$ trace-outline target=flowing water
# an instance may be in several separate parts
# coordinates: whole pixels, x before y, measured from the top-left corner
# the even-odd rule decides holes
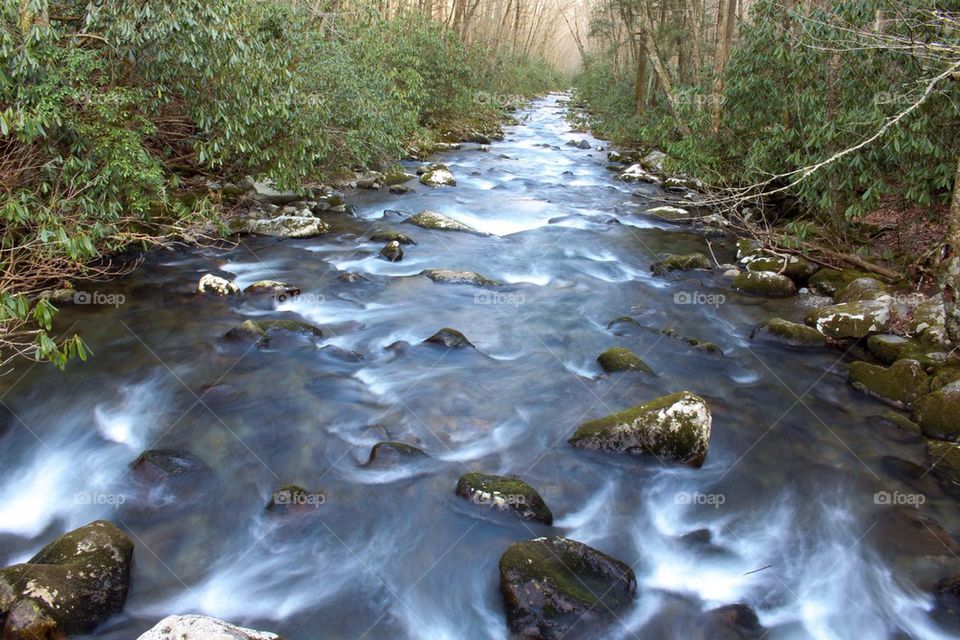
[[[601,141],[569,130],[560,95],[535,102],[487,153],[470,146],[434,158],[451,166],[459,185],[396,196],[383,191],[350,194],[357,216],[329,215],[334,231],[316,239],[284,240],[251,236],[229,251],[195,249],[151,254],[139,271],[97,289],[99,304],[65,307],[59,321],[80,330],[96,356],[61,373],[44,366],[20,368],[3,378],[3,400],[20,418],[0,448],[0,562],[20,562],[63,531],[103,517],[121,524],[136,544],[131,591],[124,612],[97,630],[93,637],[130,640],[168,614],[197,612],[280,633],[290,639],[505,638],[507,634],[497,580],[498,557],[511,541],[551,534],[586,542],[634,566],[639,584],[635,606],[603,638],[724,638],[702,615],[711,608],[742,601],[755,609],[772,638],[949,638],[959,631],[932,612],[931,583],[958,564],[956,547],[930,519],[955,532],[960,526],[956,505],[929,476],[916,479],[894,457],[922,463],[923,443],[874,419],[883,407],[848,388],[842,352],[801,352],[750,341],[751,328],[774,314],[795,320],[805,315],[800,299],[768,301],[737,295],[717,274],[702,272],[656,278],[648,269],[658,254],[708,250],[704,237],[642,216],[651,201],[608,171]],[[707,462],[700,470],[578,450],[565,441],[580,423],[682,388],[703,395],[713,408],[714,428]],[[520,475],[541,492],[557,517],[554,526],[527,524],[455,497],[457,478],[468,470]],[[211,467],[180,487],[147,487],[129,474],[129,463],[145,448],[187,449]],[[293,339],[250,350],[223,343],[222,335],[245,318],[298,317],[323,327],[324,340]],[[298,285],[303,294],[279,304],[193,295],[199,276],[219,269],[243,286],[265,277]],[[268,518],[263,506],[288,481],[325,492],[326,502],[308,517]],[[418,445],[432,455],[428,463],[382,470],[363,467],[373,443],[395,439]],[[602,375],[595,356],[615,344],[636,350],[656,372]],[[400,263],[383,261],[365,235],[387,223],[417,240]],[[416,274],[427,268],[470,269],[508,284],[495,290],[437,283]],[[432,231],[399,222],[422,208],[445,213],[490,235]],[[419,343],[444,326],[461,330],[478,348],[451,350]],[[658,331],[663,328],[719,344],[725,356],[706,354]],[[923,506],[876,504],[876,492],[922,497]],[[720,262],[734,260],[730,241],[711,241]],[[340,282],[342,272],[364,273],[368,281]],[[574,149],[565,142],[587,138],[595,150]],[[624,315],[637,323],[608,325]],[[649,199],[664,195],[644,184]]]

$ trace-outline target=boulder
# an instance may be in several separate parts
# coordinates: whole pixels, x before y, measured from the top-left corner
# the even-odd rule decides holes
[[[703,399],[687,391],[682,391],[659,398],[612,415],[582,424],[568,441],[576,447],[597,451],[609,451],[637,455],[653,455],[663,460],[681,462],[696,467],[703,465],[708,449],[712,422],[711,410]]]
[[[905,352],[909,350],[912,343],[911,340],[902,336],[890,334],[876,334],[868,337],[866,343],[868,351],[881,362],[884,364],[890,365],[904,356]]]
[[[388,261],[393,262],[397,262],[403,260],[404,253],[399,241],[393,240],[386,244],[379,253],[379,255]]]
[[[379,190],[384,184],[384,175],[375,171],[370,171],[357,177],[356,182],[357,188],[364,189]]]
[[[577,626],[577,637],[604,637],[598,628],[615,622],[632,603],[637,585],[635,573],[624,563],[582,543],[560,537],[547,537],[512,543],[499,560],[500,585],[510,631],[518,636],[548,640],[559,640]]]
[[[243,290],[243,294],[251,296],[272,296],[279,302],[283,302],[290,298],[299,294],[300,290],[285,283],[273,280],[261,280],[251,284]]]
[[[18,640],[57,639],[90,633],[111,616],[123,610],[129,586],[130,569],[134,545],[124,533],[110,522],[99,520],[65,534],[42,549],[26,563],[10,566],[0,570],[0,620],[3,640]]]
[[[262,182],[257,182],[249,176],[240,181],[239,187],[245,190],[250,198],[258,202],[275,205],[283,205],[300,200],[301,196],[295,192],[291,191],[279,191],[275,189],[270,185]]]
[[[849,368],[849,379],[854,388],[872,395],[901,408],[909,408],[917,398],[930,393],[930,380],[920,363],[914,360],[904,359],[897,361],[888,368],[863,362],[853,362]]]
[[[860,271],[850,269],[841,271],[829,268],[822,268],[809,278],[808,285],[813,291],[825,295],[833,296],[838,291],[854,280],[861,277],[866,277],[869,275]]]
[[[265,319],[258,322],[259,326],[265,331],[267,335],[288,333],[286,334],[296,334],[318,339],[323,338],[323,333],[320,328],[302,321],[291,319]]]
[[[396,195],[402,195],[416,191],[411,187],[406,185],[400,184],[396,184],[389,187],[389,192]]]
[[[670,255],[659,261],[652,264],[650,270],[657,275],[663,275],[672,271],[708,270],[712,267],[709,259],[704,254],[697,252],[695,253],[680,255]]]
[[[442,214],[428,210],[424,210],[412,216],[405,221],[406,222],[428,229],[448,231],[459,231],[483,235],[487,235],[471,227]]]
[[[383,468],[394,466],[403,462],[410,461],[421,460],[429,457],[423,450],[411,445],[399,442],[378,442],[372,447],[366,466],[370,467]]]
[[[810,327],[778,318],[774,318],[763,323],[753,330],[750,336],[751,339],[762,338],[774,342],[797,348],[810,347],[826,347],[826,339],[823,334]]]
[[[239,325],[230,329],[224,336],[224,339],[229,342],[243,343],[252,344],[257,343],[261,346],[266,346],[266,331],[254,320],[247,319]]]
[[[647,171],[639,164],[633,164],[619,174],[618,179],[625,182],[643,182],[653,184],[657,184],[661,181],[658,177]]]
[[[447,186],[456,186],[456,180],[453,174],[447,168],[440,168],[427,171],[420,176],[420,183],[430,187]]]
[[[467,284],[482,287],[491,287],[500,285],[500,282],[493,280],[475,272],[440,269],[423,270],[420,274],[438,283],[453,284]]]
[[[869,277],[860,277],[851,281],[836,292],[834,296],[835,302],[839,303],[852,302],[866,300],[875,300],[886,292],[886,285],[875,278]]]
[[[387,243],[395,241],[402,245],[415,245],[416,243],[412,238],[400,232],[392,230],[383,230],[372,233],[369,237],[372,242],[382,242]]]
[[[928,437],[944,440],[955,441],[960,440],[960,393],[960,380],[946,385],[934,392],[917,399],[914,403],[913,421],[917,423]]]
[[[642,359],[629,349],[621,347],[614,347],[605,351],[598,356],[597,361],[606,373],[610,373],[626,371],[637,370],[649,373],[653,373],[653,371]]]
[[[661,173],[664,171],[664,163],[667,158],[666,154],[658,150],[653,150],[640,159],[640,163],[646,170],[654,172]]]
[[[317,218],[311,216],[293,215],[282,215],[274,218],[247,220],[246,229],[248,233],[285,238],[309,238],[324,234],[329,231],[329,225]]]
[[[292,484],[286,484],[273,494],[265,509],[268,513],[276,515],[289,515],[314,513],[326,502],[325,494],[320,491],[309,491],[298,485]]]
[[[549,508],[535,489],[525,482],[517,478],[477,473],[466,473],[457,482],[456,494],[469,500],[477,505],[502,511],[508,510],[513,512],[523,519],[540,522],[549,525],[553,523],[553,516]]]
[[[874,300],[845,303],[815,309],[808,314],[805,320],[807,325],[813,327],[826,336],[836,339],[854,338],[859,339],[873,333],[881,333],[887,331],[890,327],[892,312],[889,302],[884,300]]]
[[[787,276],[799,284],[805,284],[820,268],[815,264],[797,256],[789,255],[784,257],[764,251],[756,251],[747,254],[740,258],[740,262],[746,266],[748,271],[773,272]]]
[[[928,439],[927,444],[927,455],[931,472],[937,479],[948,486],[956,488],[960,487],[960,444],[933,439]]]
[[[239,294],[241,291],[238,285],[224,278],[211,274],[204,274],[198,283],[197,289],[198,293],[223,296]]]
[[[140,636],[137,640],[284,640],[279,636],[272,633],[240,627],[214,618],[197,615],[172,615],[163,619],[152,628]]]
[[[733,279],[733,287],[744,293],[766,297],[780,298],[793,296],[798,292],[793,280],[786,276],[778,273],[766,271],[744,271]]]
[[[645,214],[666,222],[677,223],[687,223],[691,222],[697,218],[697,216],[680,207],[672,206],[661,206],[648,209],[644,212]]]
[[[454,348],[473,347],[474,345],[460,332],[454,329],[448,328],[444,328],[439,331],[424,341],[425,344],[434,344],[449,348]]]

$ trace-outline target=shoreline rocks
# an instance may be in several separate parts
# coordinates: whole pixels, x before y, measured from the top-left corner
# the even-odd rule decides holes
[[[733,288],[747,294],[775,298],[793,297],[797,292],[796,284],[787,276],[768,271],[748,271],[742,272],[733,279]]]

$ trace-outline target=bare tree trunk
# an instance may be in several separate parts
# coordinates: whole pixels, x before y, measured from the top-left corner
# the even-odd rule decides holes
[[[673,89],[672,82],[659,54],[653,34],[653,22],[648,6],[641,13],[641,20],[645,20],[643,27],[648,55],[653,65],[656,76],[667,98],[678,127],[684,135],[691,135],[691,129],[683,122],[679,109],[679,103]]]
[[[736,0],[719,0],[717,21],[716,42],[713,71],[714,75],[711,102],[713,109],[712,125],[714,132],[719,130],[722,102],[720,98],[724,89],[723,74],[731,51],[736,15]]]
[[[946,243],[944,250],[944,261],[941,268],[940,283],[944,303],[945,317],[945,327],[949,338],[955,348],[960,347],[960,284],[960,158],[958,164],[956,172],[951,205],[948,216]]]

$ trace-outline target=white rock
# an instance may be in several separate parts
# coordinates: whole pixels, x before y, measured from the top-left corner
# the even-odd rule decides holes
[[[279,636],[275,634],[241,627],[210,617],[195,615],[173,616],[165,617],[151,629],[139,636],[138,640],[281,640]]]
[[[434,170],[428,171],[421,176],[420,182],[425,185],[434,187],[439,186],[456,186],[456,180],[452,173],[446,169],[436,169]]]
[[[240,293],[240,288],[234,283],[221,277],[211,274],[206,274],[200,279],[197,289],[198,293],[211,294],[222,296],[232,295]]]
[[[284,215],[273,218],[252,220],[247,222],[247,231],[256,234],[290,238],[308,238],[323,234],[329,230],[329,226],[318,218],[303,215],[293,216]]]

